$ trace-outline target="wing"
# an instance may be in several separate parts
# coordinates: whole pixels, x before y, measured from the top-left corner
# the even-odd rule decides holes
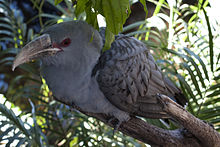
[[[158,103],[155,97],[157,93],[164,94],[174,99],[183,99],[176,102],[183,102],[180,104],[184,105],[185,101],[185,97],[181,94],[180,90],[173,85],[168,79],[165,79],[149,51],[144,44],[135,38],[122,35],[116,37],[116,40],[112,44],[111,49],[103,53],[100,58],[98,63],[95,67],[92,74],[96,76],[100,88],[109,101],[122,110],[123,110],[132,114],[142,116],[149,118],[165,118],[167,117]]]

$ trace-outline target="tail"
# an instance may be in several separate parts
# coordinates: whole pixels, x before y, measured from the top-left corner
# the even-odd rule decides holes
[[[176,102],[182,106],[183,106],[187,105],[188,101],[186,97],[180,92],[179,93],[175,93],[175,96],[174,96],[176,100]]]
[[[171,94],[175,101],[182,106],[185,106],[186,105],[188,101],[187,99],[183,94],[180,89],[175,86],[168,78],[164,78],[164,82],[168,90]]]

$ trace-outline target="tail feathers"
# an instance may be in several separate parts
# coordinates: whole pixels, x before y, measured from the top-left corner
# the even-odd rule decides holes
[[[174,96],[176,102],[182,106],[185,106],[186,105],[188,101],[187,99],[183,94],[180,89],[175,86],[168,78],[164,78],[164,81],[166,86],[168,90],[171,94],[173,96]],[[168,96],[170,96],[169,94]]]
[[[175,98],[178,104],[181,104],[179,105],[183,106],[187,105],[188,100],[187,99],[181,92],[179,93],[175,93]]]

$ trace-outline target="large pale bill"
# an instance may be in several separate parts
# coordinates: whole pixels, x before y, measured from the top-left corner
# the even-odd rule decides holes
[[[58,48],[54,48],[53,49],[52,44],[49,34],[43,34],[30,42],[21,49],[21,50],[15,58],[14,62],[13,60],[12,71],[14,71],[16,67],[24,63],[28,62],[37,58],[40,56],[44,55],[45,53],[48,54],[55,53],[61,50]]]

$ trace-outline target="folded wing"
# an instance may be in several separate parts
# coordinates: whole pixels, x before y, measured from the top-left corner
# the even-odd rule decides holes
[[[158,102],[156,98],[156,94],[164,94],[170,97],[181,105],[185,105],[186,99],[181,92],[170,80],[165,78],[156,64],[152,56],[149,51],[143,43],[136,39],[132,37],[128,37],[123,35],[119,35],[113,43],[111,49],[103,53],[100,58],[98,63],[95,67],[93,71],[93,75],[95,75],[99,84],[101,90],[109,101],[120,109],[135,115],[137,115],[149,118],[169,118],[163,111]]]

